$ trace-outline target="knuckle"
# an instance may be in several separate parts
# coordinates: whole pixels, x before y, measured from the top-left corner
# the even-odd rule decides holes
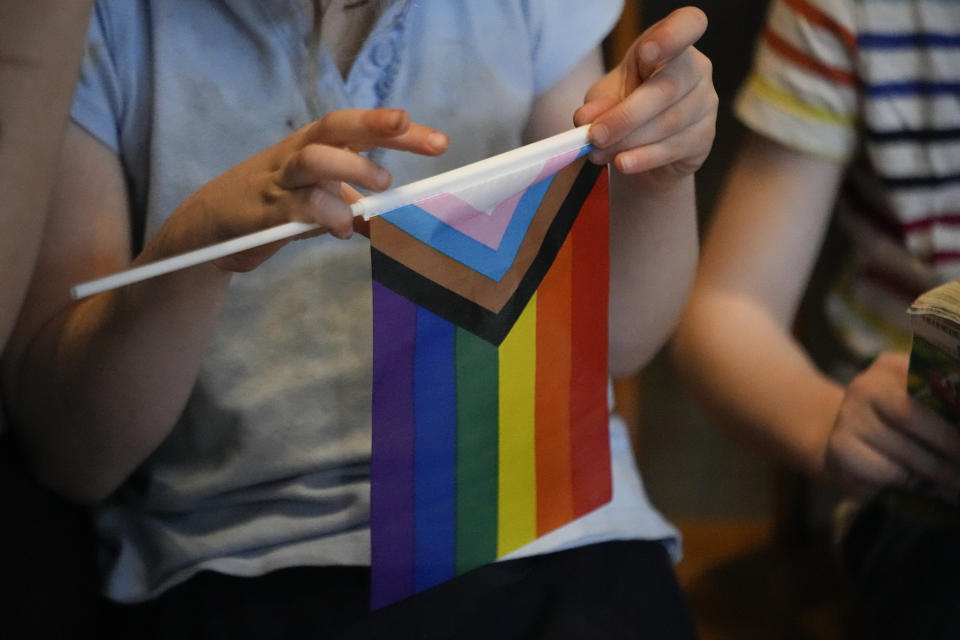
[[[703,77],[712,77],[714,66],[712,60],[707,56],[694,47],[693,51],[695,52],[693,58],[695,67]]]
[[[670,74],[662,74],[656,84],[657,90],[663,99],[671,102],[676,99],[679,89],[679,84],[676,78]]]
[[[660,125],[663,132],[668,135],[675,132],[679,131],[684,128],[687,123],[686,120],[681,113],[674,109],[672,109],[663,113],[660,117]]]
[[[306,145],[315,140],[322,139],[327,129],[329,114],[319,120],[315,121],[303,128],[303,136]]]
[[[307,146],[293,154],[289,159],[288,166],[291,171],[295,173],[299,173],[309,166],[308,158],[311,146]]]
[[[606,142],[605,147],[609,149],[613,148],[619,143],[625,132],[632,128],[632,115],[629,109],[622,105],[605,114],[605,124],[608,128],[610,133],[609,139]]]
[[[715,116],[719,110],[720,100],[718,93],[715,89],[711,88],[708,98],[708,103],[709,113]]]
[[[709,151],[712,146],[716,133],[716,118],[704,118],[698,125],[697,140],[702,141],[706,154],[710,152]]]
[[[869,386],[869,372],[864,372],[853,378],[853,379],[849,384],[846,391],[846,398],[854,401],[858,401],[864,397],[866,388]]]
[[[876,358],[876,362],[878,366],[884,366],[888,365],[892,360],[892,354],[889,352],[883,352]]]
[[[310,144],[295,153],[292,160],[292,168],[299,173],[308,172],[316,163],[319,156],[319,148],[315,144]]]
[[[331,111],[320,118],[316,123],[317,127],[324,128],[329,127],[333,123],[334,123],[339,116],[341,111],[335,110]]]

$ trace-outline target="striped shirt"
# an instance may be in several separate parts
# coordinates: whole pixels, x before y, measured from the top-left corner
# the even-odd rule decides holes
[[[760,37],[753,69],[737,99],[736,112],[744,123],[759,133],[793,149],[846,164],[848,171],[837,210],[854,246],[846,266],[827,298],[827,318],[856,360],[868,360],[889,347],[908,349],[910,336],[906,308],[919,293],[943,281],[960,276],[960,0],[773,0],[765,29]]]

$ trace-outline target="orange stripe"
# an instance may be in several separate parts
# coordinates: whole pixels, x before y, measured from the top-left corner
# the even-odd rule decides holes
[[[573,251],[569,236],[537,291],[536,409],[537,536],[542,535],[572,520],[574,516],[572,485],[569,398],[571,371],[571,320]]]
[[[810,56],[783,39],[768,27],[764,32],[764,39],[767,46],[781,57],[807,70],[826,78],[845,85],[852,86],[856,85],[856,79],[854,74],[848,71],[828,66]]]
[[[828,31],[834,34],[843,41],[850,51],[856,50],[856,38],[854,34],[821,10],[813,5],[807,0],[783,0],[783,4],[804,18],[812,24]]]

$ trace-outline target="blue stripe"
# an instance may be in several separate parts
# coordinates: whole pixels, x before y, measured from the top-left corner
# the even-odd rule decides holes
[[[414,386],[416,425],[414,464],[415,544],[414,589],[418,592],[452,578],[455,566],[456,426],[455,326],[422,308],[417,307],[416,352],[414,358]]]
[[[864,33],[857,36],[857,41],[860,48],[871,49],[896,49],[918,47],[960,47],[960,35],[931,33]]]
[[[925,142],[930,143],[947,142],[960,139],[960,128],[948,128],[938,129],[934,128],[912,129],[896,129],[883,131],[869,128],[865,130],[865,137],[872,142],[882,143],[887,142]]]
[[[931,188],[940,187],[956,183],[960,183],[960,174],[951,174],[953,175],[933,176],[917,176],[899,177],[881,176],[880,179],[885,186],[891,189],[902,189]]]
[[[553,175],[526,189],[517,206],[498,249],[494,250],[453,228],[416,206],[408,205],[384,214],[384,218],[397,227],[438,251],[474,270],[498,282],[502,279],[512,264],[528,228],[544,195],[552,182]],[[588,145],[581,149],[578,158],[588,152],[592,147]],[[505,194],[504,200],[515,194]]]
[[[935,95],[960,93],[960,82],[938,82],[907,81],[867,85],[864,90],[869,97],[885,97],[909,95]]]

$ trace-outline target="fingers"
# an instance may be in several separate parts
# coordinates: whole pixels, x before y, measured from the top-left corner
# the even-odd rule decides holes
[[[700,92],[698,88],[631,132],[617,144],[603,149],[595,149],[590,156],[591,161],[600,164],[612,162],[623,173],[637,173],[676,162],[685,161],[685,170],[691,172],[697,170],[710,151],[715,132],[717,102],[715,91],[703,96],[694,94]]]
[[[863,442],[910,472],[942,485],[957,485],[960,481],[960,476],[955,469],[955,465],[950,463],[940,455],[912,438],[905,432],[903,424],[890,424],[878,418],[875,424],[867,426],[863,431]]]
[[[826,462],[827,470],[849,494],[859,497],[865,497],[880,487],[901,486],[909,480],[910,472],[899,463],[857,438],[844,434],[832,439]]]
[[[951,425],[939,415],[911,398],[905,408],[898,407],[893,414],[883,418],[901,425],[903,430],[906,435],[960,468],[960,434],[955,426]],[[885,410],[881,405],[880,410]]]
[[[268,204],[287,199],[284,193],[292,195],[291,208],[285,206],[288,218],[315,223],[324,231],[341,238],[349,237],[353,231],[353,216],[348,204],[361,196],[347,183],[372,191],[382,191],[390,185],[391,176],[384,168],[358,152],[381,147],[432,155],[443,153],[449,144],[448,138],[439,131],[411,122],[405,111],[392,109],[360,110],[362,109],[333,111],[320,120],[302,128],[280,146],[280,157],[270,177],[274,186],[267,190],[264,197]]]
[[[319,144],[311,144],[292,153],[276,175],[275,181],[281,188],[289,190],[320,184],[331,181],[345,181],[370,190],[381,191],[389,186],[392,177],[387,171],[371,160],[350,150]]]
[[[636,174],[663,167],[674,167],[679,175],[686,175],[698,170],[709,153],[710,145],[704,144],[704,140],[712,140],[714,125],[712,121],[702,121],[660,142],[639,146],[618,154],[612,160],[617,169],[623,174]]]
[[[875,486],[904,485],[916,476],[946,487],[960,487],[960,437],[953,426],[909,396],[905,390],[908,360],[904,354],[884,354],[851,383],[844,398],[828,447],[828,461],[832,459],[845,475]]]
[[[679,55],[699,40],[706,30],[708,22],[706,14],[696,7],[683,7],[674,11],[665,18],[651,26],[639,37],[635,53],[641,64],[651,67],[669,60]]]
[[[338,189],[336,194],[327,188],[315,187],[306,191],[306,204],[300,210],[310,217],[304,221],[317,223],[324,229],[337,238],[344,239],[351,237],[353,230],[353,213],[348,204],[340,197]]]
[[[349,109],[331,112],[320,120],[304,127],[299,133],[298,146],[303,147],[312,144],[321,144],[339,147],[348,147],[356,151],[365,151],[379,146],[429,155],[444,153],[449,143],[447,136],[439,131],[411,122],[405,111],[394,109]]]
[[[596,149],[590,156],[595,163],[613,162],[622,173],[637,173],[670,164],[679,176],[698,169],[709,151],[714,135],[718,98],[712,83],[712,65],[708,58],[692,46],[704,34],[707,24],[706,14],[694,7],[685,7],[675,11],[645,31],[636,41],[618,66],[590,88],[584,104],[574,115],[574,121],[578,126],[591,123],[590,138]]]
[[[374,110],[354,109],[332,111],[322,118],[308,125],[301,130],[300,146],[317,143],[335,146],[345,146],[351,143],[370,143],[379,138],[387,138],[399,136],[409,129],[411,123],[405,111],[396,109],[378,109]]]
[[[646,143],[663,140],[705,118],[715,121],[718,99],[711,80],[712,66],[708,58],[695,49],[690,49],[672,61],[620,100],[595,116],[591,130],[591,140],[599,149],[611,152],[605,155],[608,159],[619,152]],[[610,96],[601,96],[584,106],[576,115],[582,117],[595,113],[613,101]]]
[[[389,186],[391,178],[387,171],[369,159],[350,150],[317,144],[311,144],[294,152],[275,175],[274,180],[281,193],[289,193],[297,204],[290,214],[292,219],[319,224],[322,231],[328,232],[338,238],[349,238],[352,234],[352,222],[353,214],[348,203],[354,201],[359,195],[355,189],[346,187],[345,181],[379,192]]]
[[[871,368],[879,375],[887,375],[888,384],[897,389],[896,393],[885,394],[880,397],[876,407],[881,419],[896,426],[906,435],[948,461],[960,466],[960,432],[951,424],[938,414],[926,407],[906,393],[906,380],[909,367],[909,357],[902,353],[885,353],[880,356]]]

